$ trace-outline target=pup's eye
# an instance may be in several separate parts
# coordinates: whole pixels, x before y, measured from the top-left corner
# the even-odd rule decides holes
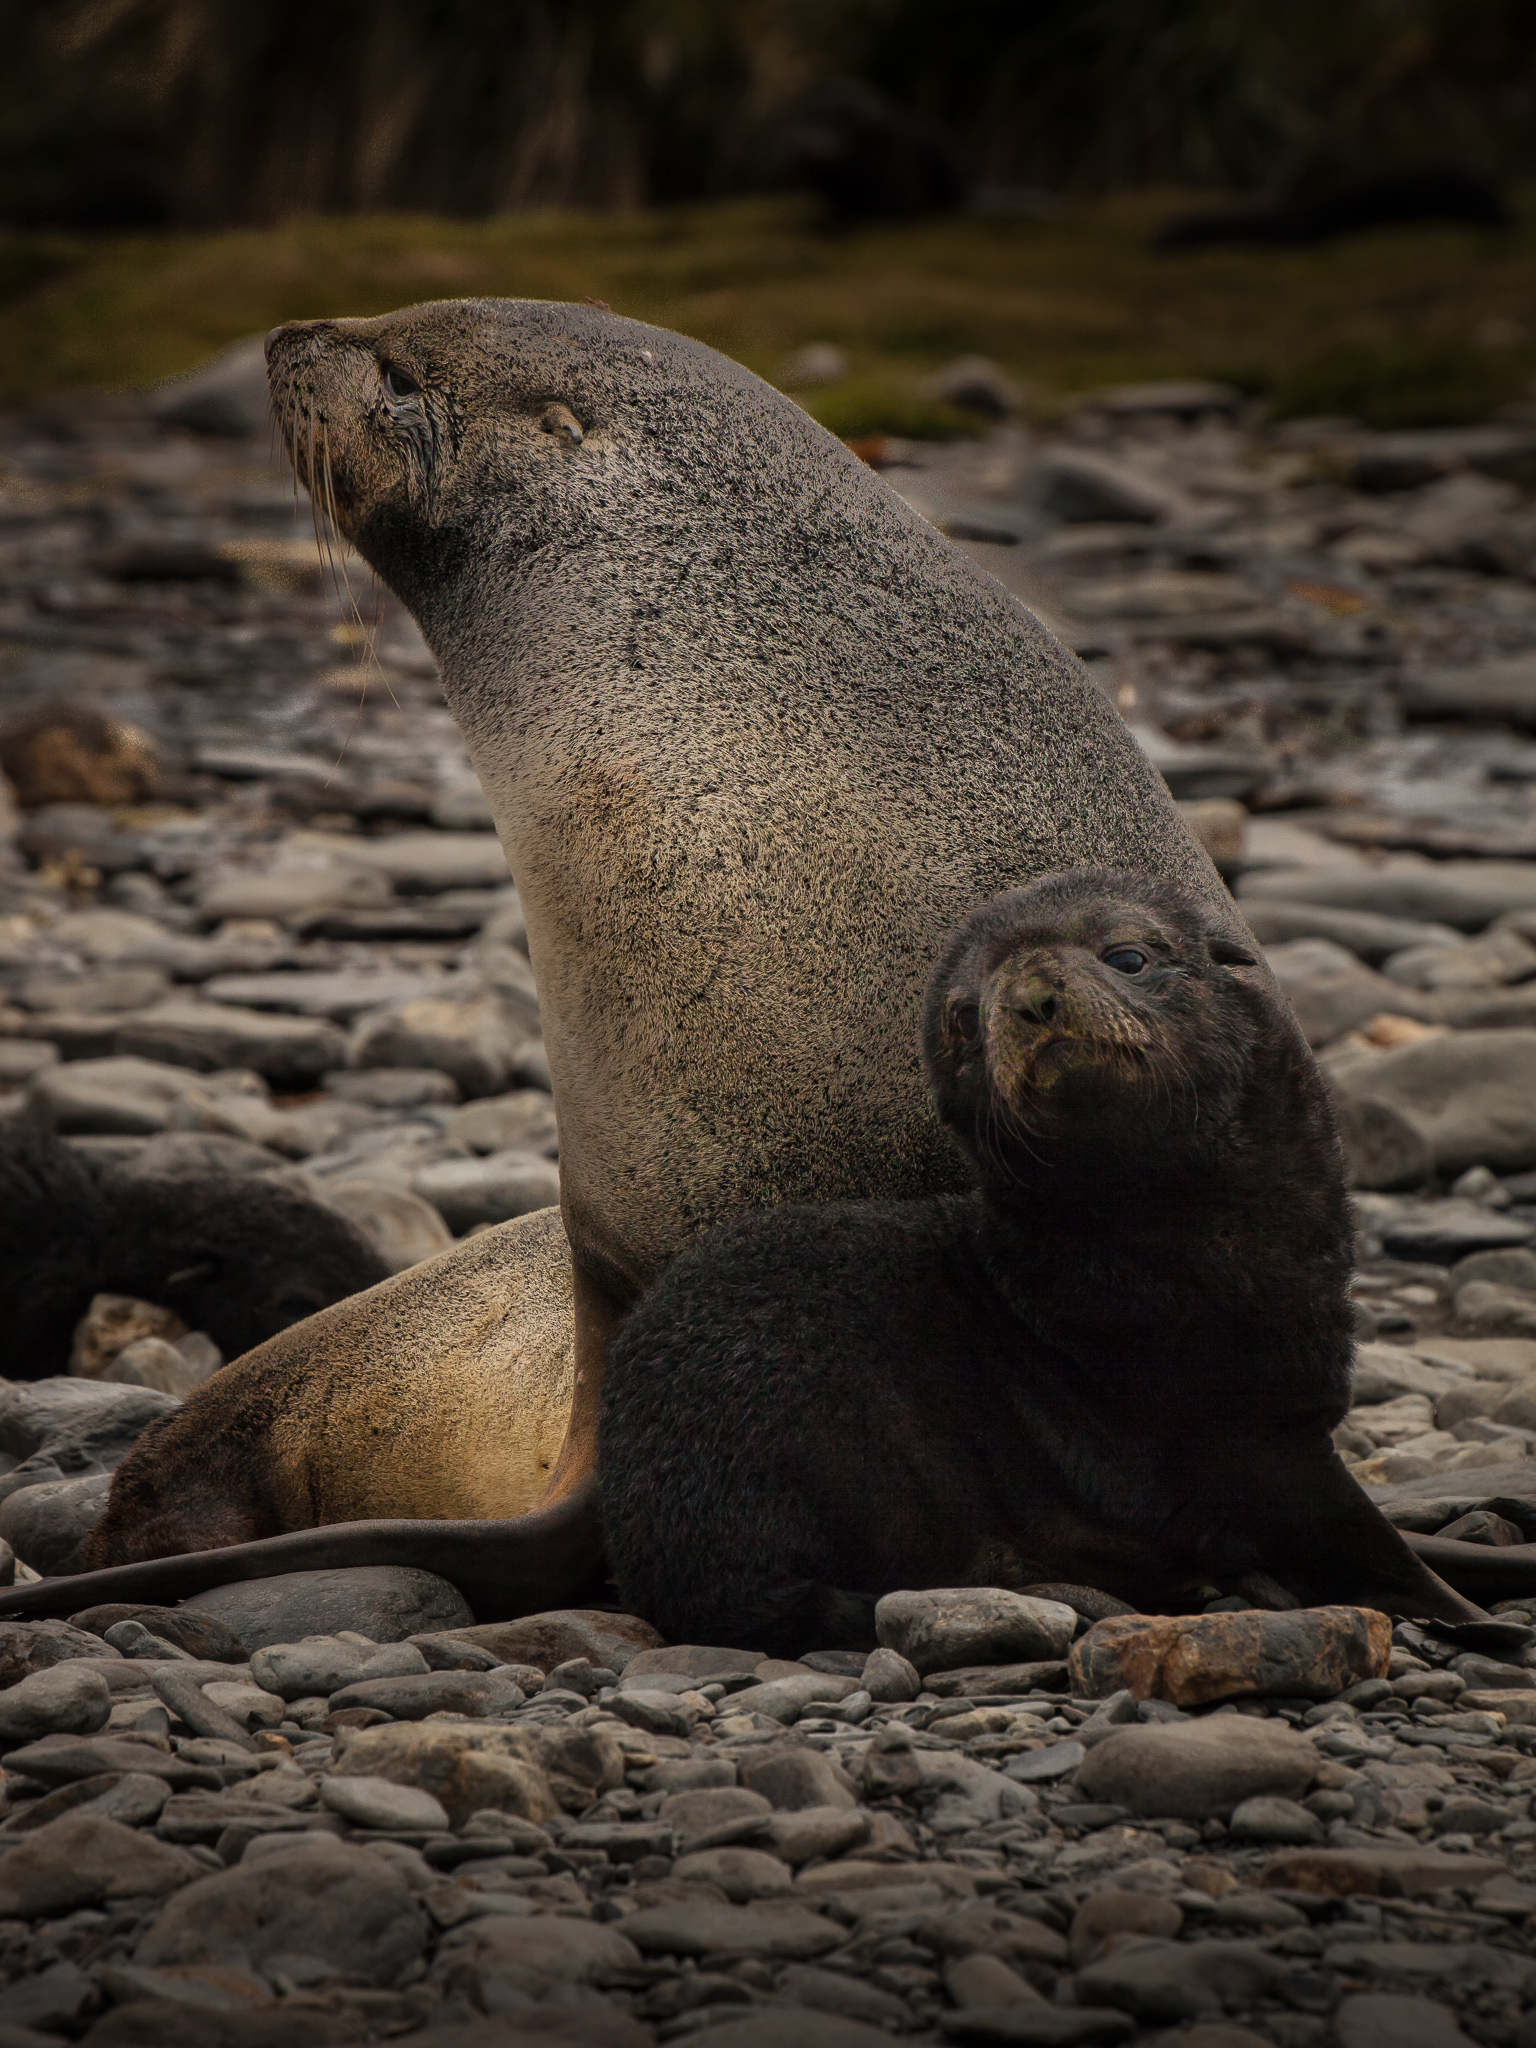
[[[386,364],[382,370],[382,382],[386,395],[396,401],[403,401],[420,392],[421,386],[407,373],[394,364]]]
[[[957,1005],[952,1014],[952,1024],[957,1035],[966,1043],[976,1043],[980,1034],[980,1024],[979,1005],[973,1001]]]
[[[1116,971],[1128,975],[1138,975],[1147,964],[1147,956],[1140,950],[1132,946],[1117,946],[1111,948],[1102,956],[1106,964]]]

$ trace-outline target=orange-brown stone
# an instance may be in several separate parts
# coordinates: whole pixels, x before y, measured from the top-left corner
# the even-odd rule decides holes
[[[1137,1698],[1161,1698],[1185,1707],[1248,1694],[1327,1698],[1368,1677],[1387,1674],[1392,1625],[1388,1616],[1363,1608],[1334,1606],[1286,1612],[1248,1610],[1191,1616],[1117,1616],[1099,1622],[1072,1647],[1069,1663],[1072,1686],[1082,1696],[1102,1697],[1127,1688]]]

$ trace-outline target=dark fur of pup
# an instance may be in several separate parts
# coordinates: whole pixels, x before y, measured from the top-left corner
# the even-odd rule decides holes
[[[5,1303],[0,1375],[28,1380],[67,1372],[73,1329],[97,1292],[133,1296],[176,1311],[190,1328],[207,1332],[229,1359],[322,1308],[387,1278],[388,1268],[348,1219],[291,1187],[263,1176],[150,1177],[128,1175],[17,1118],[0,1125],[0,1299]]]
[[[1427,1572],[1344,1472],[1328,1435],[1349,1404],[1351,1230],[1338,1145],[1319,1072],[1266,974],[1194,900],[1168,884],[1128,874],[1081,870],[990,901],[968,920],[939,962],[928,991],[924,1054],[938,1109],[976,1177],[969,1196],[761,1211],[703,1237],[677,1259],[623,1325],[608,1357],[600,1451],[604,1532],[621,1599],[676,1641],[740,1643],[788,1653],[872,1643],[874,1599],[901,1586],[1070,1580],[1102,1588],[1143,1610],[1184,1609],[1210,1585],[1268,1606],[1357,1599],[1417,1613],[1467,1616],[1467,1606]]]

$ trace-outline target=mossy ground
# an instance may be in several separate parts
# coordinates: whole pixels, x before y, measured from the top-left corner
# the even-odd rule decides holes
[[[1527,196],[1510,231],[1439,228],[1385,231],[1310,250],[1221,249],[1158,257],[1149,246],[1155,226],[1182,202],[1179,194],[1141,192],[1072,204],[1055,220],[957,218],[829,235],[798,200],[756,200],[637,214],[515,216],[475,222],[411,216],[308,218],[267,230],[100,237],[0,236],[0,396],[26,400],[73,388],[140,385],[192,365],[226,342],[289,317],[377,313],[420,298],[490,294],[605,300],[617,310],[692,333],[773,377],[788,351],[809,340],[835,341],[849,352],[850,379],[806,398],[842,432],[922,430],[914,385],[922,373],[961,351],[994,356],[1046,412],[1072,391],[1111,381],[1179,375],[1228,377],[1267,397],[1278,413],[1349,413],[1385,426],[1472,419],[1527,391],[1536,372],[1536,194]]]

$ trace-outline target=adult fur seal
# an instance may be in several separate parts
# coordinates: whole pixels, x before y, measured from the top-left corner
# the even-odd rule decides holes
[[[300,476],[421,624],[478,769],[525,906],[561,1130],[562,1233],[526,1231],[505,1239],[507,1286],[492,1288],[470,1247],[421,1268],[414,1315],[394,1281],[226,1367],[183,1411],[190,1438],[161,1431],[126,1463],[95,1563],[137,1557],[150,1519],[162,1553],[222,1540],[222,1559],[132,1565],[129,1590],[106,1578],[0,1597],[0,1614],[117,1598],[172,1599],[210,1570],[231,1577],[393,1556],[457,1576],[464,1547],[447,1524],[315,1528],[259,1544],[273,1466],[290,1528],[323,1519],[339,1491],[359,1520],[391,1515],[450,1433],[374,1432],[372,1419],[411,1409],[431,1355],[436,1409],[501,1415],[539,1489],[514,1502],[499,1490],[503,1460],[479,1431],[440,1490],[463,1497],[487,1456],[495,1468],[482,1516],[516,1516],[537,1506],[548,1474],[535,1454],[575,1340],[572,1416],[550,1489],[587,1533],[583,1571],[600,1556],[589,1497],[602,1360],[617,1319],[691,1237],[744,1211],[798,1201],[917,1198],[964,1186],[923,1082],[915,1031],[927,972],[949,932],[976,903],[1063,865],[1116,865],[1178,881],[1240,942],[1237,914],[1137,745],[1081,669],[1033,618],[790,400],[699,343],[589,307],[498,300],[437,303],[372,320],[291,323],[268,342],[276,407]],[[184,1442],[223,1443],[227,1493],[177,1524]],[[526,1524],[512,1518],[486,1537],[479,1585],[525,1585]],[[455,1275],[470,1268],[464,1294],[481,1308],[480,1335],[437,1350],[435,1314],[455,1318]],[[567,1288],[573,1313],[518,1326],[518,1301],[555,1302]],[[277,1375],[286,1387],[280,1448],[260,1388]],[[347,1482],[313,1494],[294,1474],[345,1469]],[[575,1590],[551,1578],[544,1605]]]
[[[1185,891],[1131,874],[1058,874],[982,906],[940,958],[928,995],[924,1055],[936,1103],[976,1182],[968,1195],[784,1209],[744,1217],[694,1241],[625,1321],[609,1351],[600,1439],[603,1531],[620,1598],[674,1640],[750,1645],[779,1653],[874,1645],[874,1601],[900,1586],[1081,1581],[1150,1611],[1186,1611],[1215,1588],[1269,1607],[1346,1600],[1457,1620],[1477,1614],[1423,1566],[1343,1470],[1328,1434],[1349,1406],[1352,1238],[1340,1151],[1319,1071],[1251,950]]]

